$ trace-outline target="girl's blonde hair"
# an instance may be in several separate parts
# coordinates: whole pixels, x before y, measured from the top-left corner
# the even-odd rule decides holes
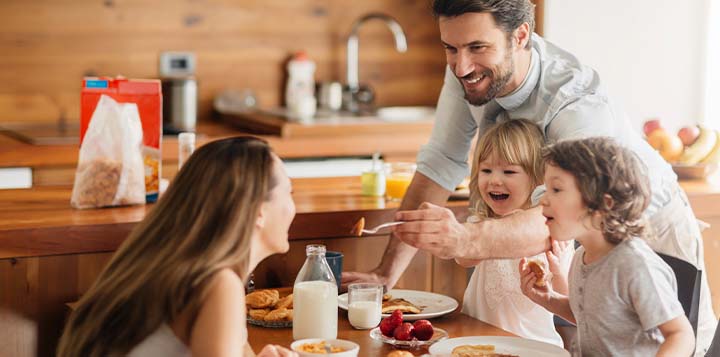
[[[210,278],[221,269],[232,268],[243,280],[248,273],[251,237],[261,204],[268,199],[277,179],[273,174],[274,158],[266,142],[252,137],[238,137],[211,142],[199,148],[183,166],[155,207],[150,208],[146,218],[135,227],[92,286],[81,299],[79,305],[70,317],[58,347],[58,356],[95,356],[124,355],[165,323],[170,323],[187,308],[191,316],[187,331],[188,335],[206,295]]]
[[[538,126],[526,119],[513,119],[492,125],[483,135],[478,138],[474,154],[469,187],[470,195],[470,207],[474,214],[483,217],[495,217],[495,215],[483,200],[478,187],[479,164],[494,155],[498,159],[503,160],[510,164],[521,166],[530,177],[533,188],[543,183],[543,176],[542,147],[544,143],[544,138]]]
[[[605,240],[613,244],[617,244],[630,237],[642,237],[644,233],[644,222],[642,215],[650,202],[650,186],[646,169],[635,153],[617,143],[610,137],[595,137],[578,140],[562,141],[544,149],[543,158],[547,164],[556,166],[572,174],[575,178],[583,203],[587,208],[587,214],[591,216],[599,212],[602,216],[601,226],[596,228],[601,230]]]

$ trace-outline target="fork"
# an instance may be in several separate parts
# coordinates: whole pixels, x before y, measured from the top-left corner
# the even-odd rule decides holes
[[[380,230],[389,227],[399,225],[407,222],[403,221],[396,221],[394,222],[388,222],[377,226],[371,229],[362,229],[362,233],[368,234],[372,234],[376,233]]]

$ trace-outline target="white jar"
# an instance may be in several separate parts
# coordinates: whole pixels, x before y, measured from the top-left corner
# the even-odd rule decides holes
[[[304,98],[312,98],[313,102],[315,99],[315,84],[314,75],[316,66],[314,62],[307,56],[305,52],[297,52],[288,63],[287,67],[288,73],[288,78],[285,95],[286,101],[286,106],[291,113],[298,113],[298,105],[306,105],[310,101]],[[308,113],[307,109],[303,108],[303,112]]]

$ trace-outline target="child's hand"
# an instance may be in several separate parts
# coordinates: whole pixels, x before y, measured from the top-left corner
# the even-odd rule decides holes
[[[527,258],[522,258],[519,263],[520,279],[520,286],[523,293],[525,295],[534,302],[542,306],[547,308],[546,304],[549,302],[552,292],[552,283],[548,282],[545,286],[541,287],[534,286],[537,279],[534,273],[527,267]]]
[[[558,292],[564,295],[568,295],[568,286],[566,273],[562,266],[561,262],[562,256],[572,249],[572,241],[558,241],[551,238],[551,250],[546,251],[546,256],[548,263],[549,269],[552,274],[553,278],[552,284],[553,290]]]
[[[561,275],[565,273],[561,266],[561,256],[565,254],[569,249],[572,245],[572,241],[557,241],[551,237],[551,250],[546,251],[546,256],[548,260],[549,270],[554,275]]]

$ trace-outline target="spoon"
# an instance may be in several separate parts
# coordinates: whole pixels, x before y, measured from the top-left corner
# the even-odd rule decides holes
[[[407,222],[403,221],[395,221],[393,222],[388,222],[377,226],[371,229],[361,229],[361,232],[367,234],[372,234],[376,233],[380,230],[389,227],[399,225]]]

